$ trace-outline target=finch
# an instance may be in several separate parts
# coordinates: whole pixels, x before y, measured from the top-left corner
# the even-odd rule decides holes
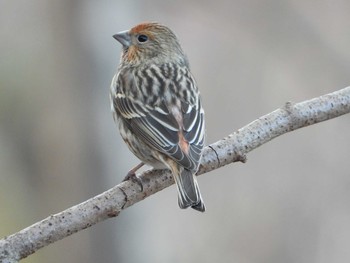
[[[178,201],[180,208],[190,207],[204,213],[205,207],[198,185],[195,174],[197,172],[203,149],[205,133],[204,124],[204,113],[201,103],[200,95],[195,81],[190,71],[188,59],[184,53],[175,34],[166,26],[154,22],[140,24],[128,30],[118,33],[112,36],[122,44],[122,51],[120,63],[117,72],[112,81],[110,94],[111,106],[114,119],[118,125],[121,136],[135,156],[139,158],[142,162],[130,171],[125,179],[137,179],[135,172],[146,163],[157,169],[170,168],[177,187],[178,195]]]

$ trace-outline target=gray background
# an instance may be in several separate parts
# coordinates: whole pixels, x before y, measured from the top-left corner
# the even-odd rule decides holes
[[[259,117],[281,106],[288,101],[302,101],[348,86],[350,82],[350,1],[279,1],[275,0],[235,1],[156,1],[89,1],[0,0],[0,236],[11,234],[37,221],[87,199],[119,183],[129,168],[138,162],[122,142],[111,116],[108,95],[110,82],[119,62],[120,46],[111,36],[142,21],[159,21],[169,26],[177,33],[188,56],[203,97],[207,123],[207,143],[212,143]],[[175,187],[171,187],[126,210],[117,218],[106,221],[43,249],[22,262],[131,262],[236,262],[245,263],[268,262],[350,262],[350,179],[349,172],[350,136],[350,116],[345,116],[285,135],[250,153],[246,164],[233,164],[200,177],[199,182],[207,207],[207,212],[203,214],[190,210],[178,209]]]

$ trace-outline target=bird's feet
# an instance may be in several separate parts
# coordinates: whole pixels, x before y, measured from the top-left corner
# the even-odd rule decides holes
[[[143,191],[143,187],[142,180],[138,177],[136,175],[136,171],[145,164],[141,163],[129,171],[123,180],[123,182],[126,181],[130,180],[135,183],[136,183],[140,186],[141,192]]]
[[[126,181],[130,180],[135,183],[136,183],[140,186],[141,190],[141,192],[143,191],[143,187],[142,180],[138,177],[136,176],[135,172],[131,172],[132,171],[128,172],[128,173],[123,180],[123,182]]]

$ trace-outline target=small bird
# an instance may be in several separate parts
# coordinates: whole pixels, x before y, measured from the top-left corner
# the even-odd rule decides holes
[[[188,60],[182,49],[176,36],[168,27],[155,22],[139,24],[129,30],[118,33],[112,36],[122,44],[122,51],[120,63],[117,72],[112,81],[110,94],[111,108],[115,122],[118,124],[121,136],[135,156],[139,158],[142,162],[131,170],[125,178],[141,182],[134,173],[145,164],[150,165],[156,169],[170,168],[176,184],[178,193],[178,201],[180,208],[190,207],[204,213],[205,207],[198,185],[195,174],[197,172],[203,149],[205,133],[204,124],[204,111],[201,104],[200,94],[195,81],[190,71]]]

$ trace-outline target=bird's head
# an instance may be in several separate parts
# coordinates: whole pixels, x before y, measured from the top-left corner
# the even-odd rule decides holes
[[[151,23],[143,23],[136,26],[129,30],[120,32],[112,36],[121,43],[123,47],[122,60],[124,62],[136,65],[144,63],[163,63],[170,62],[187,63],[186,57],[175,35],[169,28],[158,23],[153,22]]]

